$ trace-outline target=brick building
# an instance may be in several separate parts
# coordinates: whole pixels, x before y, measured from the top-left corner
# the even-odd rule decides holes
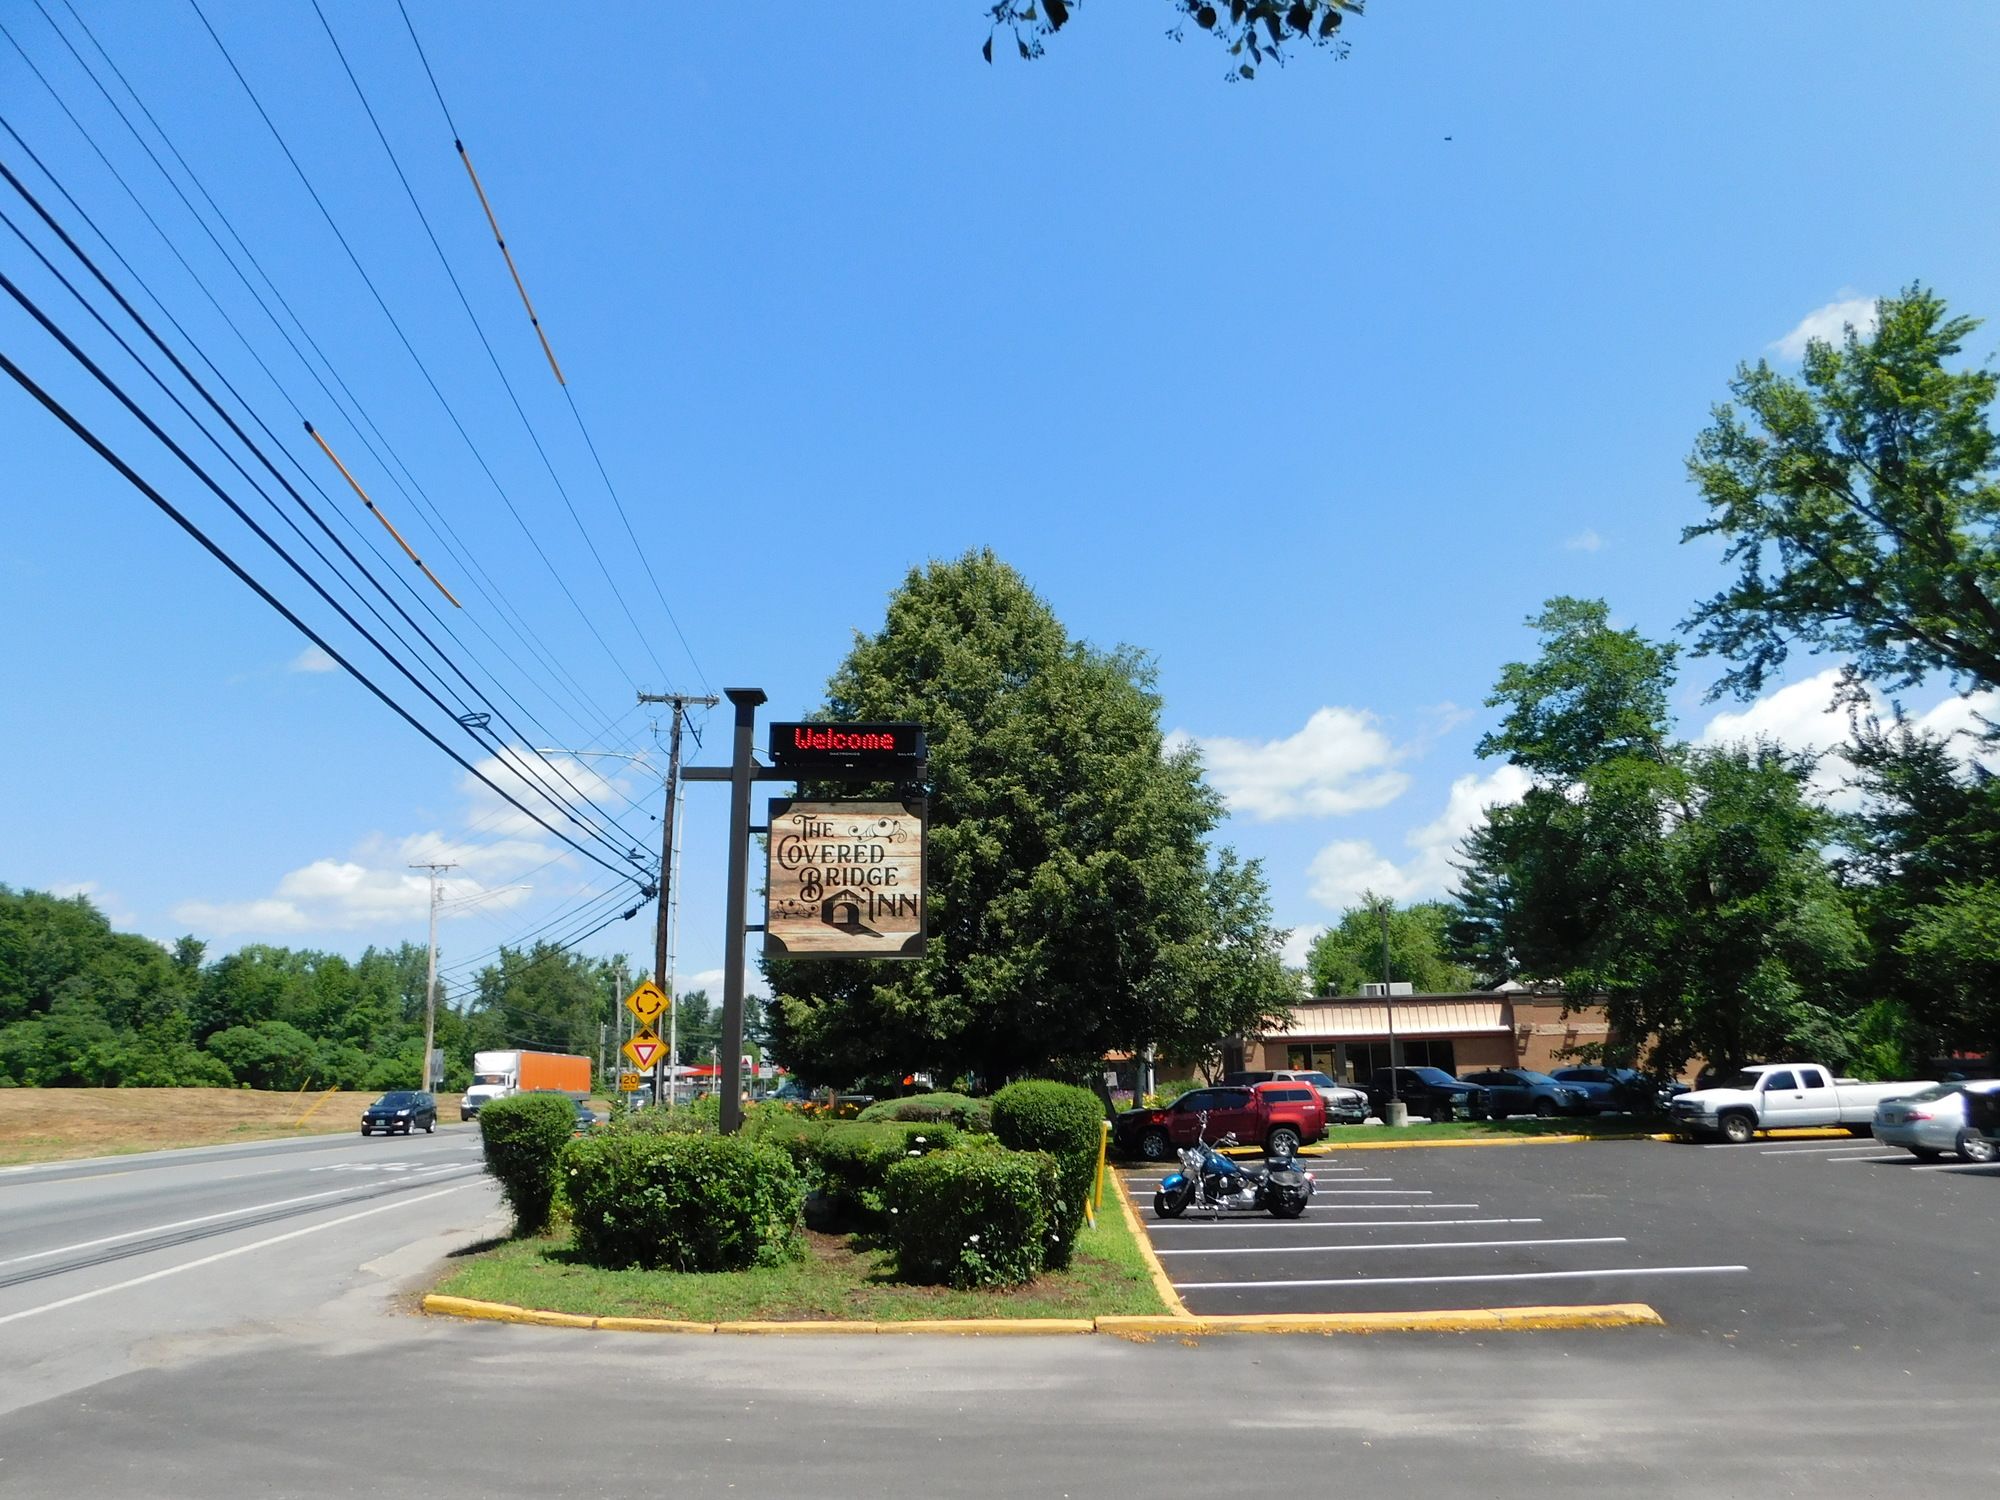
[[[1602,1007],[1557,992],[1504,989],[1456,994],[1417,994],[1378,998],[1318,998],[1299,1004],[1286,1025],[1257,1037],[1240,1039],[1225,1046],[1224,1069],[1317,1068],[1339,1079],[1361,1083],[1389,1062],[1391,1007],[1397,1047],[1404,1065],[1432,1065],[1451,1073],[1506,1066],[1545,1070],[1576,1061],[1579,1047],[1619,1048]]]

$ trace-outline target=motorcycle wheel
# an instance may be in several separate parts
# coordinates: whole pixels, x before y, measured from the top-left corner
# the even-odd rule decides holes
[[[1274,1198],[1269,1205],[1269,1211],[1272,1216],[1279,1219],[1296,1219],[1302,1217],[1308,1204],[1303,1197]]]
[[[1160,1218],[1177,1218],[1183,1214],[1192,1198],[1192,1190],[1190,1186],[1170,1196],[1162,1189],[1156,1191],[1153,1206],[1156,1216]]]

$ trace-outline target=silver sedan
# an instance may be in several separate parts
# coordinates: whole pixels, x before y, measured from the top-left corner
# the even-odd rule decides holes
[[[1968,1090],[1983,1092],[2000,1090],[2000,1080],[1978,1080],[1969,1082],[1933,1084],[1904,1097],[1882,1101],[1875,1110],[1873,1136],[1885,1145],[1907,1149],[1919,1159],[1935,1159],[1951,1151],[1968,1163],[1990,1163],[2000,1158],[2000,1146],[1966,1126],[1965,1094]]]

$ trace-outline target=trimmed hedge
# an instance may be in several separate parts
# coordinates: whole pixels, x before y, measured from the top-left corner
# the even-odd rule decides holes
[[[1025,1153],[988,1149],[960,1149],[901,1159],[888,1168],[881,1193],[887,1213],[884,1236],[894,1252],[899,1280],[959,1288],[1018,1285],[1031,1281],[1044,1267],[1047,1230],[1045,1205],[1057,1192],[1058,1165],[1045,1153]]]
[[[1068,1265],[1094,1179],[1105,1114],[1100,1099],[1088,1089],[1051,1081],[1031,1080],[1008,1085],[993,1096],[993,1131],[1003,1145],[1014,1151],[1045,1151],[1055,1159],[1061,1177],[1058,1194],[1047,1207],[1047,1266],[1058,1270]]]
[[[572,1137],[578,1116],[570,1098],[554,1093],[524,1093],[493,1100],[479,1109],[478,1116],[487,1171],[499,1180],[504,1197],[515,1214],[517,1234],[536,1234],[547,1226],[557,1183],[557,1156]]]
[[[913,1122],[943,1122],[971,1132],[986,1134],[991,1132],[991,1101],[955,1093],[939,1092],[881,1101],[864,1109],[858,1118],[865,1123],[890,1121]]]
[[[865,1123],[855,1121],[829,1124],[812,1148],[819,1173],[818,1185],[836,1216],[851,1222],[874,1224],[882,1215],[881,1189],[891,1166],[910,1157],[946,1150],[960,1143],[959,1131],[947,1124]]]
[[[624,1134],[596,1135],[575,1140],[562,1153],[560,1168],[571,1205],[577,1251],[588,1264],[608,1268],[638,1267],[707,1272],[776,1265],[803,1254],[802,1215],[806,1189],[789,1157],[775,1147],[743,1139],[693,1134]]]

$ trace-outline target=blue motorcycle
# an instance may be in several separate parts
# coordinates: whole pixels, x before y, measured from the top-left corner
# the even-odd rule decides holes
[[[1158,1218],[1178,1218],[1190,1208],[1212,1212],[1267,1212],[1280,1219],[1295,1219],[1303,1215],[1316,1187],[1313,1174],[1297,1168],[1290,1154],[1273,1155],[1264,1165],[1247,1165],[1233,1160],[1205,1141],[1206,1114],[1201,1117],[1202,1133],[1193,1145],[1178,1152],[1183,1169],[1166,1177],[1156,1191],[1153,1207]],[[1234,1134],[1224,1136],[1220,1145],[1236,1145]]]

